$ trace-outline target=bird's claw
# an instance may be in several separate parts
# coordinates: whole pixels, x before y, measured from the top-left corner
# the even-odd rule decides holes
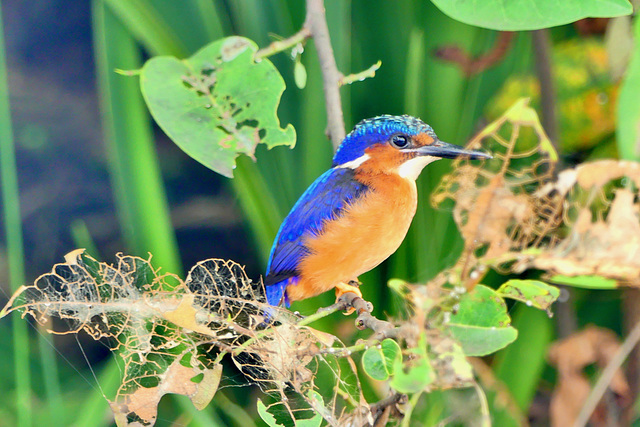
[[[360,282],[352,280],[347,283],[342,282],[335,286],[336,292],[336,304],[338,304],[340,300],[343,295],[349,292],[354,293],[357,297],[362,298],[362,294],[359,288]],[[353,314],[356,309],[352,306],[348,306],[343,314],[347,316]]]

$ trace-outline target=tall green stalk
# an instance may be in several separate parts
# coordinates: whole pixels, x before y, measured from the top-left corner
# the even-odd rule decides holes
[[[100,94],[104,137],[109,157],[109,164],[120,218],[127,244],[137,255],[146,256],[148,251],[153,255],[155,263],[168,272],[179,273],[182,269],[178,255],[178,251],[153,141],[150,120],[140,92],[137,79],[116,74],[115,69],[138,69],[142,64],[137,43],[113,12],[100,0],[93,1],[95,53]]]
[[[4,28],[2,22],[2,14],[0,5],[0,170],[3,212],[6,238],[10,286],[14,291],[25,283],[22,225],[19,202],[19,196],[16,161],[8,91],[6,58],[4,44]],[[16,318],[12,325],[12,331],[14,362],[14,375],[16,386],[16,396],[17,422],[18,426],[30,426],[32,422],[31,411],[31,397],[30,382],[31,376],[29,358],[28,323]]]

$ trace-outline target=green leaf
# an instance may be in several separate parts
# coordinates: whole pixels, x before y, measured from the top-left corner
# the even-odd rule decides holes
[[[620,92],[617,105],[617,118],[618,124],[616,133],[617,139],[618,149],[622,158],[629,160],[640,160],[640,102],[637,101],[640,99],[640,20],[636,17],[634,25],[634,37],[635,43],[631,59],[628,66],[624,80],[620,88]]]
[[[362,362],[365,372],[373,379],[382,381],[387,380],[394,371],[394,364],[396,359],[401,357],[401,351],[399,346],[393,339],[384,339],[380,345],[368,348],[362,356]]]
[[[617,289],[619,286],[616,280],[594,275],[567,276],[563,275],[554,275],[549,280],[554,283],[570,286],[589,289]]]
[[[567,24],[588,17],[612,17],[632,14],[633,9],[628,0],[565,0],[561,1],[553,0],[485,0],[479,1],[457,0],[431,0],[435,5],[443,12],[452,18],[467,24],[490,29],[505,31],[516,31],[533,30]]]
[[[324,403],[321,395],[311,389],[308,394],[308,398],[316,404],[321,407],[312,418],[304,419],[295,419],[295,427],[319,427],[323,419],[320,412],[324,409]],[[267,408],[262,401],[258,397],[257,406],[258,413],[263,421],[270,427],[281,427],[283,424],[279,424],[273,415],[269,413]]]
[[[270,413],[268,411],[266,407],[259,397],[257,400],[257,409],[258,413],[263,421],[270,427],[280,427],[281,425],[276,420],[274,416]]]
[[[555,302],[559,296],[559,289],[553,286],[547,284],[541,281],[533,280],[520,280],[514,279],[506,282],[500,286],[497,292],[502,298],[511,298],[525,303],[526,305],[545,310],[549,308],[553,302]]]
[[[141,89],[147,104],[155,120],[177,145],[193,158],[215,171],[232,178],[236,156],[245,154],[253,158],[257,144],[262,143],[270,147],[295,144],[295,129],[290,125],[281,130],[276,112],[285,85],[281,76],[269,60],[264,59],[256,63],[252,58],[258,47],[250,40],[240,37],[230,37],[211,43],[186,60],[179,60],[173,57],[163,56],[150,59],[144,66],[140,77]]]
[[[465,354],[469,356],[483,356],[494,352],[506,346],[517,338],[517,331],[511,326],[505,302],[494,290],[482,285],[477,285],[473,291],[463,295],[460,299],[458,311],[451,318],[447,325],[452,334],[460,343]]]
[[[416,393],[422,391],[435,380],[436,375],[434,370],[430,363],[426,349],[426,338],[424,332],[422,332],[417,347],[406,351],[414,356],[407,361],[409,368],[405,374],[404,368],[405,366],[401,357],[396,357],[393,363],[393,375],[390,382],[391,387],[401,393]]]

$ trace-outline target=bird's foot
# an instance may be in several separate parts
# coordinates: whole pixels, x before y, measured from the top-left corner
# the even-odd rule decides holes
[[[357,295],[358,297],[362,298],[362,294],[359,288],[360,283],[356,280],[352,280],[347,283],[342,282],[335,286],[336,294],[336,304],[342,295],[348,292],[351,292]],[[350,307],[342,314],[349,315],[356,311],[354,307]]]

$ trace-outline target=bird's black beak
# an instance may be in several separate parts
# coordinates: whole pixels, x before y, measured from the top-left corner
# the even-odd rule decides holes
[[[459,157],[467,157],[471,159],[490,159],[493,157],[489,154],[481,151],[473,150],[467,150],[459,146],[438,140],[429,145],[422,146],[414,149],[420,156],[430,156],[451,159]]]

